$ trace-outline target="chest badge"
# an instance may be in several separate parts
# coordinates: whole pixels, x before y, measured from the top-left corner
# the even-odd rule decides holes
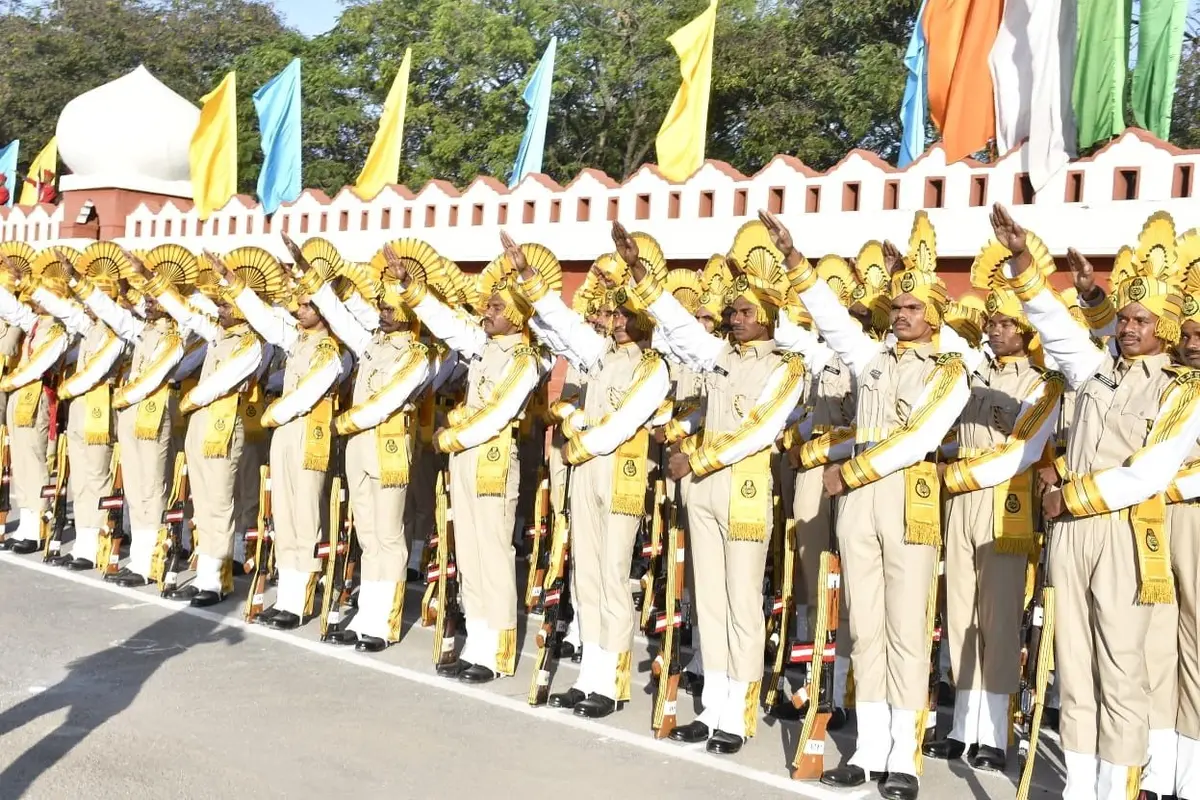
[[[1159,551],[1159,541],[1152,529],[1147,528],[1145,535],[1145,543],[1147,548],[1150,552],[1155,553]]]
[[[741,487],[740,492],[743,497],[747,499],[753,499],[757,494],[757,488],[751,480],[747,479]]]
[[[493,446],[487,451],[486,457],[489,462],[496,462],[500,460],[500,452],[498,446]]]
[[[638,471],[635,463],[633,459],[628,459],[624,462],[623,471],[624,475],[631,478],[636,476]]]
[[[928,484],[924,478],[919,478],[915,485],[915,492],[920,498],[925,499],[929,498],[932,492]]]
[[[734,411],[738,417],[743,418],[745,417],[747,412],[746,407],[748,403],[748,398],[744,395],[738,394],[733,397],[732,404]]]
[[[1009,493],[1005,501],[1004,508],[1010,514],[1015,514],[1021,511],[1021,504],[1019,499],[1015,493]]]

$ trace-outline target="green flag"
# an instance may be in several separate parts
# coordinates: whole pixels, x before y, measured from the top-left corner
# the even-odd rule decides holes
[[[1131,0],[1078,0],[1077,53],[1073,90],[1073,103],[1078,125],[1079,146],[1081,150],[1120,134],[1126,128],[1123,114],[1124,90],[1127,68],[1131,11]]]
[[[1132,79],[1132,109],[1137,125],[1166,140],[1170,132],[1174,94],[1179,67],[1188,5],[1187,0],[1142,0],[1140,8],[1138,54],[1137,62]]]

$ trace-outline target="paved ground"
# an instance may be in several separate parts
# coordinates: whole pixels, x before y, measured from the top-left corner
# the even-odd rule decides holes
[[[785,764],[795,742],[796,725],[770,722],[736,758],[718,758],[694,747],[656,741],[649,736],[650,698],[646,693],[648,660],[643,657],[632,704],[606,720],[591,723],[553,709],[530,709],[526,703],[534,644],[519,631],[523,651],[518,676],[475,689],[435,677],[430,662],[431,634],[420,627],[409,628],[402,643],[373,657],[318,643],[314,623],[295,633],[278,633],[240,622],[241,603],[231,600],[212,609],[194,610],[158,598],[156,590],[121,590],[96,579],[42,566],[39,556],[0,556],[0,798],[242,798],[351,796],[361,798],[523,797],[626,798],[764,797],[878,798],[874,785],[845,793],[788,779]],[[965,766],[926,761],[921,796],[930,800],[1012,798],[1016,776],[977,773]],[[1033,795],[1038,800],[1060,795],[1059,756],[1052,743]],[[844,732],[826,754],[827,765],[837,764],[853,732]],[[575,668],[564,664],[554,687],[567,688]],[[411,586],[406,618],[414,618],[420,594]]]

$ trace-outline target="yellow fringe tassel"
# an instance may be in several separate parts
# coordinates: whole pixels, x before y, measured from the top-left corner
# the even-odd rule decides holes
[[[405,586],[404,582],[399,582],[396,587],[394,594],[393,601],[388,620],[388,641],[394,643],[400,640],[403,613],[405,602]]]
[[[305,418],[306,425],[304,441],[303,469],[322,472],[328,470],[332,437],[330,430],[333,414],[333,403],[331,398],[326,397],[317,403]]]
[[[745,738],[749,739],[756,735],[758,722],[758,715],[757,711],[760,697],[761,681],[755,681],[750,683],[747,689],[745,699],[744,726]],[[816,698],[813,698],[814,703]]]
[[[625,651],[618,654],[616,670],[616,696],[614,699],[618,701],[629,701],[631,697],[631,651]]]
[[[510,676],[514,674],[515,670],[516,644],[516,632],[515,628],[499,631],[498,646],[496,657],[497,673]]]

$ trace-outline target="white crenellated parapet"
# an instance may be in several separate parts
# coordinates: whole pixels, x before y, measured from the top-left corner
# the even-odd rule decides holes
[[[36,249],[55,244],[68,244],[69,242],[60,239],[60,229],[64,216],[64,207],[60,205],[15,206],[0,216],[0,241],[26,241]]]
[[[311,189],[267,220],[253,199],[239,195],[201,224],[188,200],[147,201],[126,217],[122,245],[145,249],[167,241],[220,252],[244,245],[258,245],[285,256],[278,232],[286,230],[296,240],[325,236],[350,260],[368,260],[385,240],[407,236],[423,237],[447,257],[459,262],[486,262],[499,254],[499,232],[504,229],[519,241],[539,241],[565,261],[589,261],[611,249],[610,221],[616,218],[632,230],[652,231],[670,259],[701,259],[727,250],[736,230],[763,208],[781,214],[807,253],[854,255],[865,240],[889,238],[904,246],[915,210],[927,209],[937,230],[939,255],[971,258],[991,234],[987,212],[995,201],[1009,206],[1018,220],[1039,232],[1057,254],[1074,245],[1090,255],[1110,255],[1135,240],[1143,222],[1155,209],[1171,211],[1181,229],[1200,226],[1200,201],[1196,196],[1200,151],[1181,150],[1133,128],[1092,156],[1072,162],[1034,196],[1019,149],[990,165],[967,161],[947,165],[941,147],[936,145],[906,169],[896,169],[869,152],[855,150],[826,172],[816,172],[792,156],[779,155],[755,175],[747,177],[723,162],[709,161],[684,183],[669,182],[651,165],[644,166],[622,183],[589,168],[564,186],[543,175],[530,175],[511,190],[495,178],[480,177],[462,190],[444,181],[431,181],[418,191],[392,185],[367,202],[347,187],[332,197]],[[52,243],[62,211],[41,209],[0,211],[0,238],[27,238],[38,247]]]

